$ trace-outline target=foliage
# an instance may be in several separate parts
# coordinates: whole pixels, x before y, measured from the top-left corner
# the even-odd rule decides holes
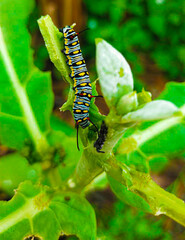
[[[183,78],[185,66],[184,58],[185,50],[183,43],[185,37],[183,29],[185,24],[183,20],[184,16],[184,0],[176,1],[150,0],[146,1],[141,0],[137,1],[120,0],[102,1],[97,0],[93,1],[84,0],[88,14],[88,26],[92,30],[85,33],[87,37],[86,52],[87,56],[94,57],[92,53],[92,48],[94,48],[94,38],[100,37],[107,39],[112,44],[116,44],[117,48],[126,58],[132,65],[132,69],[135,77],[139,78],[139,75],[145,71],[145,66],[142,62],[143,56],[145,53],[162,71],[166,72],[170,79],[175,80],[182,80]]]
[[[74,193],[67,193],[63,194],[59,193],[54,194],[48,187],[34,186],[29,182],[25,182],[20,185],[13,198],[8,203],[1,202],[0,209],[1,222],[0,231],[0,235],[1,239],[12,239],[19,240],[32,235],[35,235],[41,238],[50,240],[58,238],[62,232],[66,234],[75,234],[81,239],[94,239],[95,233],[95,216],[93,210],[90,205],[85,199]],[[88,223],[85,221],[88,217]]]
[[[106,206],[100,209],[95,205],[96,213],[98,217],[100,214],[99,220],[99,224],[98,235],[101,240],[105,239],[109,240],[113,239],[118,240],[126,239],[131,240],[135,239],[140,240],[149,240],[147,239],[153,240],[160,239],[171,240],[172,236],[168,232],[163,230],[163,223],[162,219],[159,220],[147,217],[143,211],[127,207],[129,206],[120,201],[116,201],[113,205],[113,208],[111,212],[107,211]]]
[[[91,103],[90,116],[99,128],[103,119],[108,127],[108,134],[103,148],[104,154],[97,153],[93,145],[97,138],[97,134],[92,126],[85,129],[80,129],[81,144],[84,148],[82,153],[77,151],[74,130],[52,115],[53,97],[50,74],[41,72],[34,66],[32,52],[30,48],[30,36],[26,28],[28,17],[33,8],[33,1],[25,1],[24,4],[18,1],[2,0],[0,4],[0,54],[0,69],[2,77],[0,81],[0,129],[0,142],[15,151],[2,157],[0,163],[0,188],[12,198],[8,202],[0,201],[0,239],[26,239],[34,236],[40,239],[56,240],[63,235],[75,235],[80,239],[96,239],[96,222],[94,210],[85,198],[85,191],[90,191],[87,186],[103,172],[108,176],[108,181],[113,191],[121,200],[134,207],[139,208],[154,215],[164,214],[185,226],[184,215],[184,204],[182,200],[159,187],[150,177],[150,168],[162,162],[164,164],[169,160],[171,155],[180,156],[184,151],[184,123],[185,105],[183,96],[185,88],[183,83],[179,84],[173,83],[169,84],[158,100],[151,101],[151,94],[143,89],[140,93],[133,92],[133,80],[131,70],[124,57],[114,48],[101,38],[96,40],[96,58],[98,75],[103,94],[110,111],[109,116],[101,116],[94,102]],[[72,80],[68,77],[69,70],[61,50],[62,46],[62,35],[54,25],[50,17],[46,16],[39,19],[38,23],[46,45],[50,58],[62,76],[70,86],[68,100],[61,108],[61,110],[72,110],[74,94],[72,87]],[[175,144],[169,148],[170,143],[178,138],[183,144]],[[96,82],[93,82],[93,92],[96,93]],[[92,184],[92,189],[98,185],[98,181]],[[159,140],[161,145],[156,145]],[[121,214],[119,218],[125,218]]]

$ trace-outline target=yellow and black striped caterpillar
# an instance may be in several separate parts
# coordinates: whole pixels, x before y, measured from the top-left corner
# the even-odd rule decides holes
[[[89,127],[90,123],[92,123],[95,127],[97,131],[98,133],[98,131],[97,127],[93,124],[89,117],[89,112],[90,102],[92,97],[98,97],[96,96],[92,96],[92,90],[91,83],[89,78],[89,74],[87,70],[86,64],[81,51],[79,42],[78,37],[78,33],[77,33],[69,26],[67,26],[62,29],[58,30],[63,33],[64,39],[64,48],[62,51],[65,55],[67,59],[67,63],[70,68],[71,72],[70,76],[73,80],[74,82],[74,86],[73,88],[75,92],[75,97],[73,105],[73,110],[74,118],[76,122],[77,130],[77,146],[79,150],[78,141],[78,131],[79,125],[83,128]]]

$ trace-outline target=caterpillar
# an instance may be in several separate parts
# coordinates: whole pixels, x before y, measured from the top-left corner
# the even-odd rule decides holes
[[[101,153],[105,153],[104,151],[100,151],[102,148],[106,139],[106,137],[108,133],[108,128],[103,120],[101,127],[99,135],[97,140],[95,141],[94,146],[96,148],[97,152]]]
[[[78,136],[78,129],[80,125],[83,129],[87,127],[92,123],[95,127],[98,133],[98,129],[94,123],[90,120],[89,115],[89,110],[91,99],[94,97],[101,97],[99,96],[92,96],[92,88],[90,80],[85,61],[82,54],[79,43],[78,36],[79,33],[76,33],[70,26],[67,26],[58,30],[63,33],[64,39],[64,48],[62,51],[65,55],[67,59],[67,64],[70,68],[71,72],[69,76],[73,79],[74,83],[73,89],[75,92],[75,96],[73,104],[73,112],[74,118],[76,122],[77,132],[77,147],[79,151]]]

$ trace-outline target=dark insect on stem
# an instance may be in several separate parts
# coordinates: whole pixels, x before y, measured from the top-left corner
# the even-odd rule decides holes
[[[95,141],[94,146],[96,148],[97,152],[101,153],[105,153],[104,151],[100,151],[102,148],[106,139],[108,131],[108,127],[106,125],[104,121],[103,120],[99,134],[98,139]]]

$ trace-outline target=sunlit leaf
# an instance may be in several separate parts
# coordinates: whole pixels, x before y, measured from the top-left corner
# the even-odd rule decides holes
[[[64,54],[60,51],[64,48],[63,34],[59,32],[59,30],[53,23],[49,15],[48,15],[41,17],[38,21],[39,27],[45,42],[45,44],[49,53],[49,56],[51,60],[59,71],[63,77],[67,82],[72,83],[72,79],[69,76],[70,71],[66,63],[66,59]]]
[[[155,100],[157,101],[152,101],[147,103],[141,108],[140,108],[137,110],[129,113],[122,117],[122,121],[129,121],[133,122],[146,121],[157,120],[171,117],[172,116],[176,113],[180,112],[176,106],[172,103],[167,101],[161,100]]]
[[[48,207],[50,201],[49,199],[49,195],[46,194],[46,189],[39,187],[35,187],[29,182],[21,184],[14,197],[10,201],[6,202],[0,201],[0,239],[13,239],[17,240],[24,239],[24,237],[34,235],[38,237],[50,240],[58,240],[61,230],[60,226],[53,211]]]
[[[96,224],[94,211],[89,203],[82,197],[74,193],[60,193],[53,195],[53,192],[48,187],[34,186],[29,182],[23,182],[20,186],[11,200],[7,202],[0,201],[0,239],[10,239],[19,240],[31,236],[35,236],[42,239],[53,240],[57,240],[62,232],[68,235],[76,235],[83,240],[96,240]]]
[[[1,74],[0,83],[0,139],[2,143],[7,145],[7,146],[19,149],[23,147],[25,139],[31,139],[35,145],[36,149],[40,152],[47,146],[47,142],[44,133],[49,127],[49,117],[51,113],[53,102],[53,94],[51,88],[51,80],[49,74],[40,72],[33,64],[32,55],[32,51],[30,47],[30,37],[26,28],[28,16],[33,8],[33,1],[28,1],[23,4],[17,0],[2,0],[0,4],[0,36],[0,70]]]

